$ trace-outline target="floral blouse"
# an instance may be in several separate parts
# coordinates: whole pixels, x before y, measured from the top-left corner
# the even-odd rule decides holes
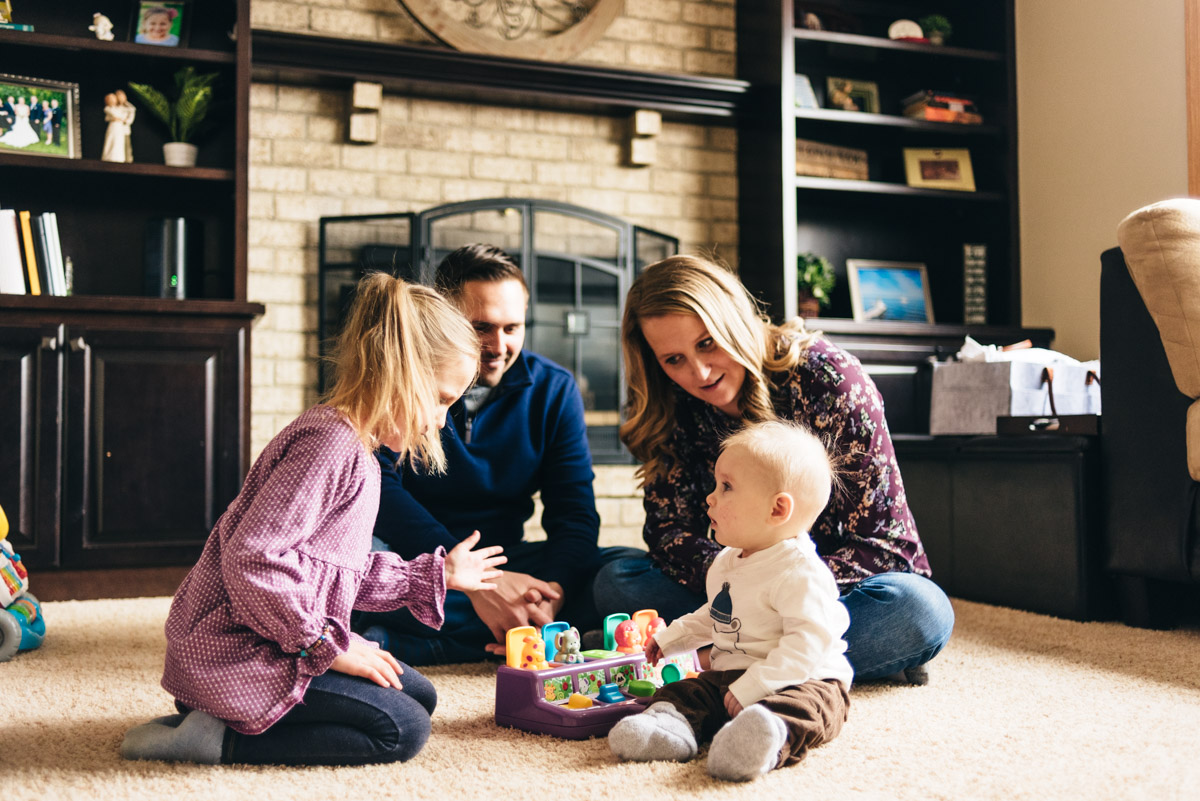
[[[841,489],[836,491],[812,528],[811,536],[842,590],[870,576],[888,572],[912,572],[929,577],[930,568],[910,512],[878,390],[857,359],[821,336],[816,338],[791,373],[777,378],[770,391],[778,417],[800,423],[828,441],[840,463]],[[646,519],[643,535],[652,559],[663,572],[697,594],[704,594],[706,569],[723,547],[710,537],[705,498],[715,489],[714,469],[721,441],[740,426],[740,422],[676,387],[676,427],[667,443],[673,456],[666,459],[664,470],[644,487]]]

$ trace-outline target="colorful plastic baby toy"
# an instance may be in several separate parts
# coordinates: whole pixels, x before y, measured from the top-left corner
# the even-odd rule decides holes
[[[40,606],[35,596],[28,592],[29,581],[26,569],[6,538],[9,530],[8,520],[0,507],[0,662],[9,661],[19,650],[30,650],[41,646],[45,633],[45,625]]]

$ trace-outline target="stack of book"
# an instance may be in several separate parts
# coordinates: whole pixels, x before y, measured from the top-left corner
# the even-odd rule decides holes
[[[903,107],[903,115],[909,118],[930,121],[969,124],[981,124],[983,120],[974,101],[959,94],[932,90],[922,90],[901,100]]]
[[[53,212],[35,213],[0,208],[0,293],[65,296],[69,294],[65,265],[58,228],[57,215]]]

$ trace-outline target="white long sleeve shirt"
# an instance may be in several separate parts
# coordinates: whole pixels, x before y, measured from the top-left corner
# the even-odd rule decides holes
[[[850,687],[854,672],[845,656],[847,646],[843,637],[849,625],[849,615],[840,600],[835,579],[808,536],[803,534],[743,558],[741,549],[725,548],[716,557],[706,576],[708,604],[674,621],[654,638],[666,656],[712,644],[711,670],[747,670],[729,688],[744,708],[785,688],[813,680],[836,679]]]

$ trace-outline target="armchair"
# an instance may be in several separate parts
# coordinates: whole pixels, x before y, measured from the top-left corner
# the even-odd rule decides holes
[[[1104,525],[1108,568],[1116,577],[1123,617],[1132,625],[1159,627],[1173,626],[1183,593],[1193,591],[1200,579],[1200,401],[1200,316],[1200,199],[1177,199],[1147,206],[1131,214],[1118,226],[1118,247],[1102,253],[1100,338],[1103,366],[1102,403],[1104,411],[1101,443],[1105,492]]]

